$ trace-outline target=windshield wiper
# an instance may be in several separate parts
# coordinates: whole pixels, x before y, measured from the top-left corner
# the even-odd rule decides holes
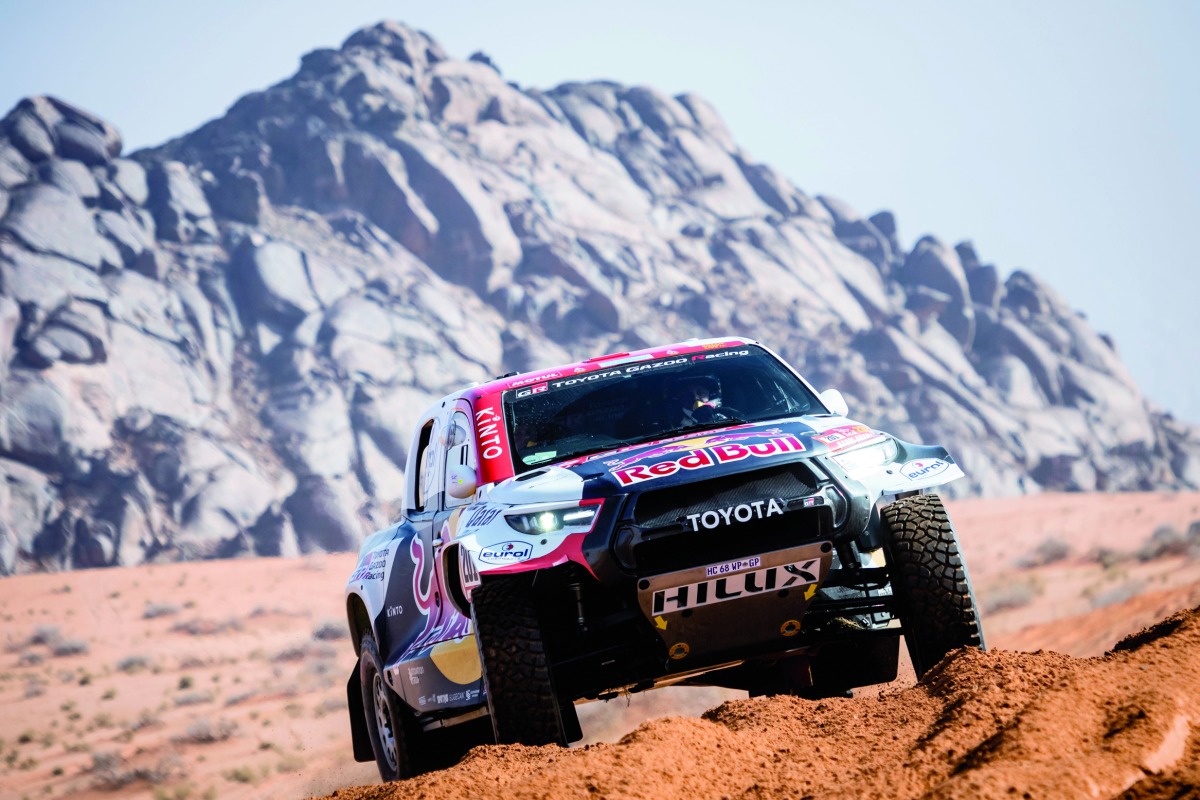
[[[746,420],[736,417],[729,417],[722,420],[711,420],[704,422],[695,422],[687,425],[683,425],[666,431],[657,432],[651,436],[645,438],[641,441],[651,441],[685,433],[742,424],[748,424]]]

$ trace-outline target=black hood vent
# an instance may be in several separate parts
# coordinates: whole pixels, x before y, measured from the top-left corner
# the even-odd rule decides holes
[[[637,497],[634,512],[635,522],[644,529],[653,529],[675,524],[689,516],[771,498],[791,499],[811,494],[816,491],[817,483],[808,467],[801,463],[792,463],[769,469],[757,470],[719,477],[706,481],[685,484],[648,492]]]

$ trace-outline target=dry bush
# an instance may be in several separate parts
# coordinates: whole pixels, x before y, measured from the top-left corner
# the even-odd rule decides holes
[[[199,691],[195,692],[191,692],[178,696],[174,700],[174,705],[177,707],[196,705],[206,703],[213,702],[214,698],[213,692],[205,691]]]
[[[1090,599],[1090,603],[1094,610],[1121,603],[1139,595],[1145,591],[1146,583],[1142,580],[1133,580],[1095,594]]]
[[[1163,525],[1155,530],[1148,541],[1139,548],[1136,554],[1138,559],[1143,562],[1153,561],[1158,558],[1187,555],[1191,548],[1188,538],[1177,529],[1169,525]]]
[[[28,645],[41,645],[52,646],[56,643],[62,640],[62,635],[57,626],[45,625],[38,626],[28,640]]]
[[[321,701],[314,709],[314,718],[320,718],[331,713],[344,712],[347,708],[347,702],[345,697],[329,697]]]
[[[201,718],[193,722],[182,736],[175,737],[173,741],[178,744],[209,744],[226,741],[236,734],[238,726],[234,721],[221,719],[215,724],[207,718]]]
[[[21,666],[35,666],[44,662],[44,656],[41,654],[33,651],[23,652],[20,657],[18,663]]]
[[[1041,542],[1031,551],[1019,561],[1019,565],[1024,568],[1033,568],[1050,565],[1064,560],[1071,555],[1071,548],[1069,543],[1055,537],[1051,537]]]
[[[146,781],[154,786],[184,775],[182,764],[177,756],[169,755],[162,758],[152,767],[130,767],[120,752],[93,753],[93,762],[89,770],[94,776],[93,784],[95,788],[113,791],[123,788],[137,781]]]
[[[304,644],[290,646],[279,652],[270,659],[275,663],[315,659],[333,659],[337,657],[339,651],[331,645],[318,642],[309,642]]]
[[[177,622],[171,627],[171,631],[196,636],[218,635],[232,631],[242,631],[242,624],[238,619],[232,618],[222,621],[196,618],[191,620]]]
[[[171,603],[159,603],[147,602],[141,617],[146,620],[159,618],[178,614],[181,609],[178,605]]]
[[[323,641],[336,641],[349,638],[349,631],[344,621],[330,620],[324,620],[314,628],[312,636],[314,640]]]
[[[1029,605],[1043,592],[1041,587],[1036,581],[1024,581],[1005,584],[992,588],[985,593],[981,593],[981,607],[985,616],[991,614],[1021,608]]]
[[[51,652],[54,657],[66,657],[86,654],[90,652],[90,645],[85,640],[79,639],[64,639],[51,646]]]
[[[259,690],[253,689],[252,690],[231,696],[224,703],[225,707],[231,707],[246,702],[255,698],[260,694]]]
[[[117,670],[124,673],[131,674],[150,668],[151,665],[150,660],[147,656],[140,654],[123,657],[116,665]]]

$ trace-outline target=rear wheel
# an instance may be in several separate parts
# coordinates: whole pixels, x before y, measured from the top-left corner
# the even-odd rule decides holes
[[[901,499],[883,508],[882,513],[888,559],[892,569],[892,590],[899,604],[899,612],[906,642],[917,676],[921,677],[949,652],[960,647],[986,648],[978,608],[953,526],[938,495],[919,495]]]
[[[372,747],[381,777],[384,781],[393,781],[413,776],[422,771],[417,752],[422,733],[410,711],[384,680],[382,664],[373,635],[369,633],[362,638],[360,653],[360,680],[362,691],[362,703]]]
[[[485,687],[495,738],[498,744],[519,743],[529,745],[568,744],[558,698],[554,689],[531,585],[527,575],[488,579],[473,591],[472,614],[482,664]]]

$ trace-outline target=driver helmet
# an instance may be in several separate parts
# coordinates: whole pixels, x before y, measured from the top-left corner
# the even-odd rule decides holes
[[[722,403],[721,387],[720,380],[710,375],[698,375],[680,379],[676,385],[676,393],[683,408],[690,413],[706,406],[715,409],[720,408]]]

